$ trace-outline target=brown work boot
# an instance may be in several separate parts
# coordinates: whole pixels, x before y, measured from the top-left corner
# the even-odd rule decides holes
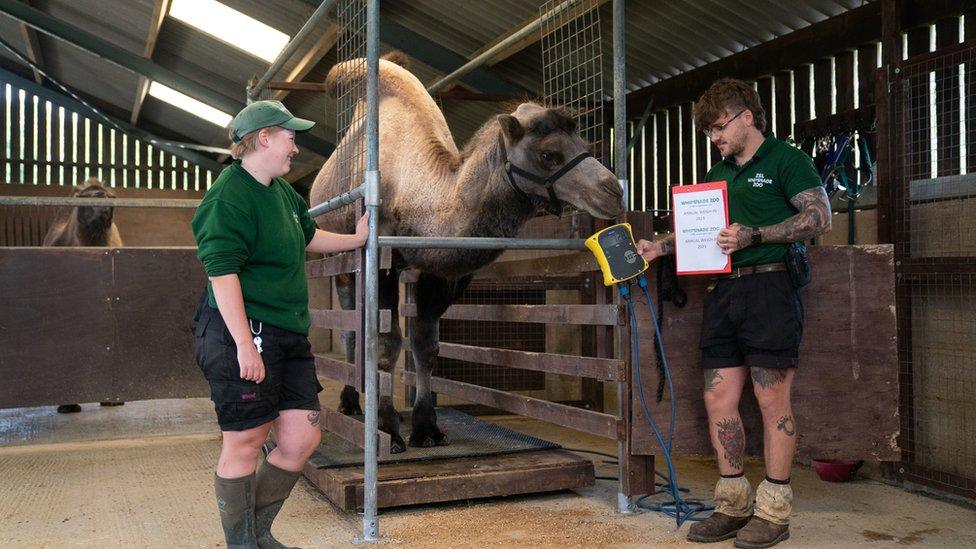
[[[733,517],[716,511],[703,521],[692,524],[687,537],[688,540],[693,542],[708,543],[717,542],[735,537],[738,531],[748,523],[751,517]]]
[[[757,516],[755,516],[737,534],[734,546],[738,548],[749,549],[758,549],[771,547],[790,537],[788,524],[777,524]]]

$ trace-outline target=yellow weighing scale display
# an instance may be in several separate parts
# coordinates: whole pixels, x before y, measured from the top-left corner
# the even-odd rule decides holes
[[[644,272],[648,267],[648,263],[638,254],[629,223],[621,223],[602,230],[589,237],[585,242],[586,247],[594,254],[603,273],[605,286],[610,286],[633,278]]]

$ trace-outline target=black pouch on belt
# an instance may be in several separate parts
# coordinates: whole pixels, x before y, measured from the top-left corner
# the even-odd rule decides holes
[[[794,287],[799,288],[808,284],[811,280],[811,269],[806,254],[805,248],[802,244],[794,242],[788,248],[786,262],[788,272]]]

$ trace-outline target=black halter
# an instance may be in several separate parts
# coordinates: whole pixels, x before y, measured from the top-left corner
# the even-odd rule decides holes
[[[499,135],[499,145],[504,163],[507,179],[511,186],[522,199],[531,203],[531,199],[515,182],[513,172],[525,179],[545,187],[549,196],[549,201],[546,209],[548,213],[559,216],[562,210],[553,188],[556,181],[574,168],[581,162],[592,155],[588,152],[581,153],[565,164],[556,172],[545,178],[524,170],[513,164],[508,160],[507,151],[502,137]]]

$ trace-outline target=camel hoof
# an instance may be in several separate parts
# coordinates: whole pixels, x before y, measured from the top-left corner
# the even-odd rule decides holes
[[[63,414],[73,413],[77,413],[81,412],[81,408],[79,404],[69,404],[65,405],[59,405],[56,412]]]
[[[416,432],[412,432],[410,438],[410,446],[428,448],[438,446],[445,446],[450,444],[448,437],[435,427],[433,427]]]
[[[405,442],[401,436],[397,435],[392,435],[391,438],[390,454],[396,454],[405,452],[406,448]]]

